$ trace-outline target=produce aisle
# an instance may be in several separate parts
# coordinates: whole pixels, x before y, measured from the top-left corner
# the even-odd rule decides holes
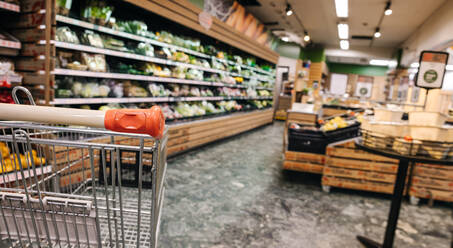
[[[389,198],[382,195],[335,189],[329,194],[321,191],[319,176],[281,171],[282,158],[281,153],[283,129],[283,123],[279,122],[168,160],[167,181],[167,188],[164,205],[160,238],[160,247],[324,247],[361,247],[355,238],[355,234],[362,234],[379,241],[384,231],[390,201],[384,200]],[[415,206],[403,203],[395,247],[448,247],[451,234],[447,231],[452,229],[451,205],[441,204],[431,207],[425,205]]]

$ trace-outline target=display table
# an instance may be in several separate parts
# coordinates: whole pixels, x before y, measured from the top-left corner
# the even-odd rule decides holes
[[[380,148],[376,148],[363,145],[362,140],[356,140],[356,145],[358,148],[371,153],[399,160],[398,169],[392,197],[390,210],[387,222],[383,245],[366,237],[361,236],[357,236],[357,239],[366,247],[373,248],[377,247],[388,248],[393,247],[394,238],[398,220],[407,174],[409,164],[414,162],[432,164],[440,164],[448,166],[453,166],[453,160],[443,160],[424,157],[405,155],[400,154],[394,151],[386,150]]]

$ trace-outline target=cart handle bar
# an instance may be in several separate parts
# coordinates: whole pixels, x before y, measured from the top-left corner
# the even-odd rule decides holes
[[[104,128],[112,131],[143,134],[148,134],[158,139],[162,137],[165,126],[165,119],[161,109],[158,105],[148,109],[117,109],[104,111],[54,107],[13,104],[8,104],[0,103],[0,120],[15,121],[28,121],[41,123],[75,125],[99,128]]]

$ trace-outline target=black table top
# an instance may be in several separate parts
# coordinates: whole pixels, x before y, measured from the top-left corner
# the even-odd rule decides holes
[[[379,155],[400,160],[407,160],[410,162],[414,162],[430,164],[439,164],[449,166],[453,166],[453,159],[438,159],[418,156],[404,155],[399,153],[381,149],[379,148],[375,148],[367,146],[364,146],[361,139],[356,139],[355,142],[356,146],[361,149],[368,152]]]

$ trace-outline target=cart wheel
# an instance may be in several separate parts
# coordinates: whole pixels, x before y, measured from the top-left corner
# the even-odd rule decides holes
[[[414,196],[410,196],[410,204],[413,205],[418,205],[420,200],[420,198]]]
[[[330,193],[331,186],[326,185],[322,185],[322,190],[326,193]]]

